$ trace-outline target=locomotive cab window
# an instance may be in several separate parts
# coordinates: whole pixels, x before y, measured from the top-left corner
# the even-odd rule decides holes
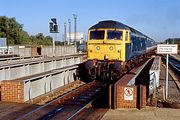
[[[91,31],[90,34],[90,40],[100,39],[104,39],[104,37],[105,31],[101,30],[97,31]]]
[[[128,32],[126,32],[125,36],[125,40],[128,41]]]
[[[107,39],[114,40],[121,40],[122,38],[122,31],[108,30],[107,33]]]

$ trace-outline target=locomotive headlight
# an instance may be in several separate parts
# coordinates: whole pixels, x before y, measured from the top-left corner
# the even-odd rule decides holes
[[[121,49],[120,50],[120,45],[117,45],[117,52],[120,53]]]
[[[96,50],[100,50],[100,46],[98,46],[97,45]]]
[[[109,50],[111,50],[112,52],[113,48],[112,45],[111,47],[110,45]]]
[[[107,56],[106,54],[104,57],[104,60],[108,60],[109,58],[108,54]]]
[[[91,45],[89,45],[89,48],[92,49],[94,47]]]

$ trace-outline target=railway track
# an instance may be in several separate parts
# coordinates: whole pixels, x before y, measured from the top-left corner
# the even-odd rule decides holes
[[[175,70],[176,68],[176,71],[180,72],[180,61],[170,56],[170,60],[169,63]]]
[[[34,110],[27,113],[20,117],[16,119],[19,120],[28,120],[32,119],[41,120],[47,120],[52,119],[54,120],[59,119],[63,120],[70,119],[77,115],[77,114],[86,108],[92,105],[93,101],[95,100],[97,96],[101,91],[104,88],[109,84],[101,82],[96,81],[92,81],[92,82],[85,84],[75,89],[70,91],[55,99],[41,106]]]
[[[159,90],[157,98],[158,98],[158,105],[159,107],[174,108],[178,108],[179,110],[180,106],[180,82],[179,75],[175,73],[177,72],[176,69],[173,69],[172,65],[169,69],[169,73],[168,88],[168,96],[167,100],[164,100],[163,93],[163,85],[165,88],[165,70],[166,66],[163,64],[161,67],[161,72],[162,72],[160,76],[161,76],[160,78],[160,82],[161,86]]]
[[[176,79],[180,81],[180,73],[179,75],[180,71],[180,61],[171,56],[169,58],[169,62],[168,63],[170,67],[169,69],[172,71],[173,71],[173,77],[174,75]],[[163,58],[163,59],[165,63],[166,58],[165,55]]]
[[[171,56],[169,58],[169,64],[174,70],[175,71],[180,72],[180,61]],[[166,57],[164,55],[163,59],[166,60]]]

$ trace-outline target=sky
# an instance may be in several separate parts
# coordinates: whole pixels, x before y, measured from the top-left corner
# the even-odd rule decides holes
[[[58,35],[58,40],[62,39],[62,35],[64,32],[64,22],[68,23],[68,18],[71,19],[72,25],[71,31],[73,32],[73,27],[74,23],[73,14],[77,14],[77,32],[84,32],[85,35],[87,35],[88,28],[102,20],[115,20],[123,23],[134,28],[139,31],[145,34],[153,39],[158,42],[163,41],[168,38],[172,38],[176,37],[180,38],[180,0],[0,0],[0,16],[15,17],[18,22],[23,25],[23,29],[29,33],[30,35],[34,35],[38,33],[42,33],[45,35],[53,35],[49,33],[49,23],[52,17],[56,17],[60,28],[60,32]],[[68,31],[68,24],[67,25],[67,33]]]

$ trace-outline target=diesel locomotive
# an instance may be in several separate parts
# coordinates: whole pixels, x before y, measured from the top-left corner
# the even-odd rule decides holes
[[[132,67],[141,60],[142,60],[146,53],[147,48],[153,46],[155,42],[153,42],[155,41],[142,33],[136,30],[135,29],[117,21],[108,20],[106,21],[101,21],[98,23],[89,28],[88,32],[87,51],[87,61],[85,64],[85,68],[89,71],[89,75],[93,78],[92,79],[99,77],[112,79],[116,78],[125,71],[126,71]]]

